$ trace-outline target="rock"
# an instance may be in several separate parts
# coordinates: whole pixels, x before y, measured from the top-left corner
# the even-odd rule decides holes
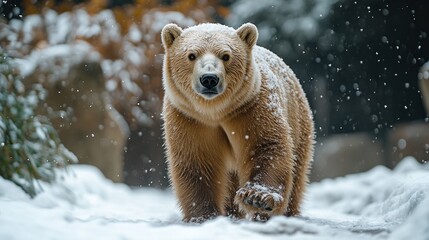
[[[69,55],[70,51],[64,47],[63,54],[46,54],[51,50],[48,48],[41,52],[41,56],[38,61],[33,61],[34,69],[26,77],[26,82],[40,82],[47,91],[46,104],[38,111],[42,114],[48,113],[53,124],[56,129],[63,144],[78,157],[79,163],[94,165],[100,169],[106,177],[116,182],[123,182],[123,155],[126,139],[129,134],[128,126],[123,118],[113,107],[105,87],[105,79],[100,64],[98,60],[85,57],[88,53],[77,48],[72,49],[74,54],[83,56],[81,58]]]
[[[388,164],[389,167],[395,167],[404,157],[411,156],[420,162],[425,162],[429,161],[429,123],[425,122],[412,122],[410,123],[405,123],[396,125],[388,132],[387,137],[386,152],[389,159]]]
[[[371,135],[367,133],[351,133],[349,134],[344,134],[332,135],[318,141],[315,148],[314,160],[310,177],[310,181],[319,181],[325,178],[331,178],[345,175],[351,173],[366,171],[376,166],[384,163],[382,145],[379,141],[375,141]]]

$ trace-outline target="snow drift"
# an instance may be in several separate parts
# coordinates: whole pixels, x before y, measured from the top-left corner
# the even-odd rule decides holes
[[[79,165],[72,166],[65,172],[59,172],[60,180],[55,185],[40,184],[45,191],[32,200],[19,188],[10,182],[0,178],[0,239],[179,239],[230,239],[239,238],[262,239],[336,239],[429,239],[429,164],[420,165],[412,158],[406,158],[393,170],[378,166],[367,172],[310,184],[303,210],[302,216],[289,218],[283,217],[276,217],[265,223],[237,221],[224,217],[220,217],[202,224],[185,224],[181,222],[180,212],[176,204],[176,200],[172,192],[146,188],[132,189],[122,184],[115,184],[104,178],[98,170],[91,166]]]

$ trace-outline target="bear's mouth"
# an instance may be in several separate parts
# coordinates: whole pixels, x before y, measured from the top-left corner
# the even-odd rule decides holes
[[[218,91],[213,89],[209,89],[211,90],[204,90],[201,92],[203,95],[210,96],[217,95],[218,93]]]

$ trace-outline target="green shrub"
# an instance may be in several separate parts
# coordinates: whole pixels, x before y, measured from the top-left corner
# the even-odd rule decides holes
[[[13,182],[19,186],[33,198],[41,189],[37,185],[37,180],[42,180],[47,182],[51,182],[55,180],[55,168],[65,167],[67,164],[77,162],[75,155],[68,150],[62,145],[57,133],[50,122],[47,116],[36,115],[37,106],[42,103],[45,98],[45,91],[40,84],[32,84],[27,90],[17,70],[11,64],[11,59],[4,53],[0,52],[0,176]]]

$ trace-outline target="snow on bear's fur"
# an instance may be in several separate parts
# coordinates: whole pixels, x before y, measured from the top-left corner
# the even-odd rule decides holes
[[[298,215],[307,182],[308,171],[313,152],[313,124],[311,112],[305,95],[296,77],[290,68],[275,54],[261,47],[255,45],[258,37],[257,28],[248,22],[236,30],[220,24],[201,24],[183,30],[175,24],[167,24],[162,31],[162,40],[165,51],[163,70],[163,82],[165,90],[163,113],[167,158],[172,185],[177,195],[184,217],[184,221],[203,221],[218,215],[226,215],[238,218],[246,217],[250,219],[263,221],[274,215]]]

